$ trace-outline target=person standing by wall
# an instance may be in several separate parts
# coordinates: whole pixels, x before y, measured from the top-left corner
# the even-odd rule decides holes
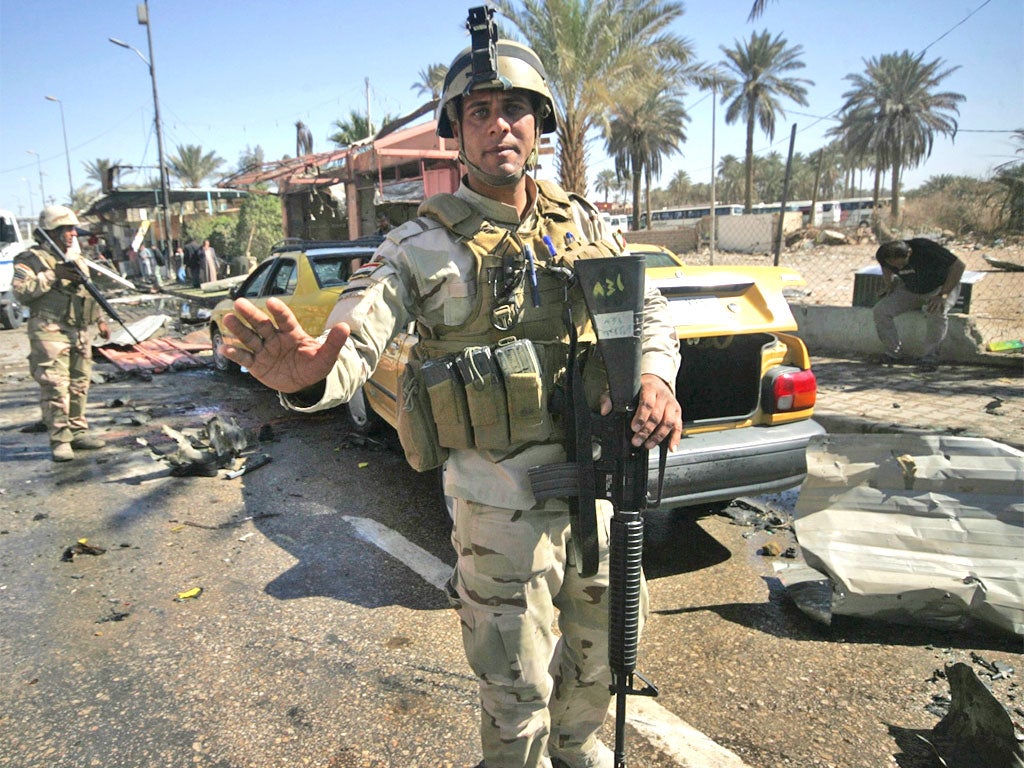
[[[60,259],[42,241],[15,257],[12,288],[19,301],[30,308],[31,315],[27,327],[30,343],[29,359],[32,376],[40,386],[42,414],[48,432],[53,462],[73,461],[75,450],[94,450],[104,447],[105,441],[89,433],[86,410],[92,365],[92,331],[94,325],[102,338],[109,339],[110,332],[99,305],[83,286],[79,273]],[[75,259],[88,275],[88,267],[78,248],[76,229],[80,222],[74,212],[63,206],[48,206],[40,214],[39,225],[64,252]]]
[[[159,272],[160,266],[154,249],[144,242],[140,246],[138,255],[140,270],[140,274],[142,281],[150,287],[150,291],[154,293],[162,289],[162,285]]]
[[[202,282],[212,282],[218,280],[218,271],[217,267],[218,261],[216,251],[212,246],[209,239],[204,239],[202,247],[202,259],[201,263],[202,275]]]
[[[186,282],[194,288],[200,288],[202,272],[201,266],[203,258],[202,249],[196,241],[192,239],[184,248],[184,254],[183,261],[186,272],[187,278]]]
[[[918,362],[922,368],[933,369],[938,365],[940,346],[948,331],[948,314],[959,298],[960,281],[965,269],[964,262],[940,244],[926,238],[915,238],[908,240],[894,240],[882,244],[876,251],[876,259],[881,266],[883,275],[882,297],[873,310],[874,321],[879,338],[884,348],[883,361],[889,364],[901,362],[903,358],[902,342],[894,319],[903,313],[923,310],[927,313],[923,355]]]
[[[469,49],[457,56],[448,73],[438,113],[438,135],[458,140],[466,174],[457,193],[433,196],[421,206],[419,217],[391,230],[371,261],[353,275],[327,323],[328,332],[316,340],[304,333],[285,303],[269,298],[266,313],[240,298],[224,323],[239,343],[220,350],[282,396],[287,408],[311,412],[347,401],[362,387],[394,335],[415,320],[420,339],[415,349],[419,362],[441,364],[511,337],[528,343],[540,359],[534,394],[506,395],[502,384],[476,389],[480,411],[506,415],[479,420],[469,436],[457,427],[472,422],[472,411],[459,420],[435,413],[424,425],[398,427],[410,464],[424,471],[446,455],[445,490],[454,500],[453,544],[458,560],[447,593],[460,618],[466,655],[480,682],[482,764],[494,768],[612,768],[613,754],[596,736],[608,710],[611,678],[608,656],[608,541],[600,533],[598,573],[584,577],[576,569],[568,504],[560,498],[538,503],[528,482],[528,468],[565,461],[567,443],[557,415],[546,412],[549,391],[564,380],[572,334],[592,334],[579,285],[569,280],[576,259],[614,256],[619,250],[591,203],[527,174],[536,165],[539,137],[556,129],[553,99],[536,52],[516,42],[498,40],[491,67],[476,71]],[[655,288],[645,292],[639,406],[631,423],[634,445],[676,447],[681,435],[681,411],[673,391],[679,360],[678,344],[666,301]],[[589,407],[612,410],[602,369],[585,367],[593,396]],[[517,434],[507,414],[532,407],[538,413],[529,435]],[[525,244],[536,254],[537,299],[523,288],[529,269]],[[598,530],[607,532],[612,508],[598,499]],[[410,393],[424,386],[423,378],[406,379]],[[572,305],[571,328],[566,322],[565,305]],[[550,253],[543,235],[562,252]],[[560,636],[552,630],[557,611]]]

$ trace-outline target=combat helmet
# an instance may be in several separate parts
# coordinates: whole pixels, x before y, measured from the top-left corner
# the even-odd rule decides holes
[[[496,68],[481,67],[478,59],[475,66],[473,47],[467,47],[453,61],[446,76],[437,111],[437,135],[443,138],[454,138],[451,121],[458,118],[459,98],[475,90],[503,90],[522,89],[538,96],[537,115],[539,133],[553,133],[557,128],[553,98],[548,86],[545,69],[534,51],[523,44],[502,38],[494,43]]]
[[[65,206],[56,205],[52,205],[44,208],[40,215],[38,225],[43,230],[48,232],[63,227],[69,226],[78,227],[80,223],[74,211]]]

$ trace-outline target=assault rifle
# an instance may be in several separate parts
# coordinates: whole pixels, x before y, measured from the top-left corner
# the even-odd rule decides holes
[[[585,506],[585,495],[609,500],[613,506],[609,550],[609,662],[612,674],[611,692],[616,696],[614,768],[626,767],[624,744],[627,695],[657,696],[657,688],[635,671],[639,634],[643,544],[643,511],[653,502],[648,497],[648,449],[632,446],[633,431],[631,425],[639,395],[644,286],[644,256],[621,256],[609,258],[580,259],[574,267],[598,339],[597,345],[607,371],[612,410],[607,416],[592,416],[587,409],[579,375],[575,386],[567,386],[570,401],[570,429],[576,429],[576,451],[570,450],[568,463],[529,469],[535,497],[539,500],[566,495],[577,512]],[[578,520],[574,513],[572,537],[577,550],[577,566],[583,575],[592,575],[597,568],[596,522]],[[660,448],[658,497],[652,504],[659,502],[666,458],[665,449]],[[592,441],[600,447],[598,458],[593,458]],[[570,364],[570,379],[576,366]],[[644,684],[637,688],[635,677]]]
[[[53,254],[63,263],[71,267],[78,274],[78,279],[88,292],[99,304],[106,314],[121,325],[135,344],[140,343],[126,324],[91,280],[86,270],[72,258],[68,256],[42,228],[36,227],[34,231],[37,238],[47,245]]]

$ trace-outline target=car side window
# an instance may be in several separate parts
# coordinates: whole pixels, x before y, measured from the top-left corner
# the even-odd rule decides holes
[[[285,296],[293,294],[297,285],[298,275],[295,261],[291,259],[285,259],[283,258],[278,260],[278,264],[277,269],[271,280],[267,295],[280,296]]]
[[[259,265],[246,281],[237,295],[250,299],[259,297],[263,293],[263,289],[266,284],[272,268],[275,264],[275,260],[268,260]]]

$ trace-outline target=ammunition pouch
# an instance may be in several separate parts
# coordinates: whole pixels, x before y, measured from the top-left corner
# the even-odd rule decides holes
[[[423,382],[421,360],[410,359],[398,381],[397,404],[397,418],[396,429],[407,460],[414,470],[421,472],[441,466],[448,457],[448,449],[441,446],[438,440],[438,433],[431,406],[430,396]]]
[[[420,472],[438,466],[446,460],[449,449],[471,449],[506,453],[524,444],[546,442],[560,438],[561,434],[548,408],[556,374],[564,365],[566,346],[558,343],[536,345],[529,340],[508,338],[493,346],[469,346],[460,351],[432,356],[441,344],[424,340],[414,348],[414,359],[409,361],[403,374],[398,399],[398,434],[409,463]]]

